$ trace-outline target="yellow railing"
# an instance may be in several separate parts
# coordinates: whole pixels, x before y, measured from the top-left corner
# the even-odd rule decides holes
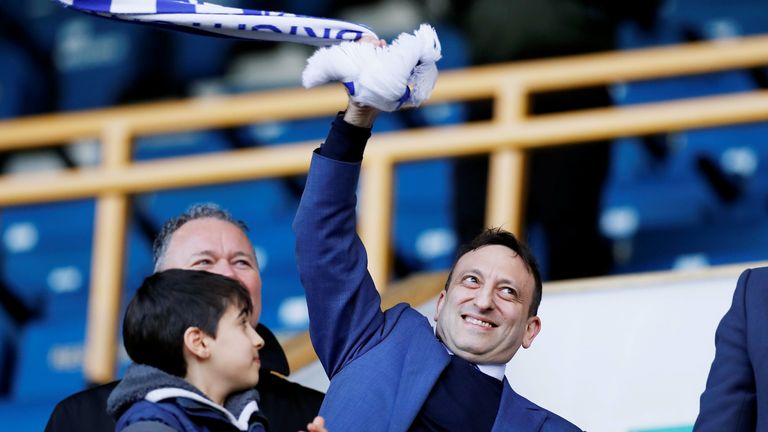
[[[650,133],[768,120],[768,93],[761,91],[617,108],[604,108],[529,117],[527,113],[527,95],[534,92],[766,65],[768,61],[768,37],[583,56],[451,71],[441,75],[430,103],[491,98],[495,103],[492,121],[374,135],[366,153],[361,194],[360,233],[369,250],[369,269],[381,288],[389,272],[392,178],[393,165],[403,161],[486,153],[491,155],[487,225],[504,225],[517,232],[521,224],[521,200],[526,149],[536,147]],[[48,146],[83,138],[98,138],[102,146],[102,162],[96,167],[52,173],[0,177],[0,206],[93,197],[97,199],[85,364],[86,377],[99,383],[113,378],[115,368],[117,324],[129,195],[146,191],[305,173],[316,142],[142,162],[130,161],[132,138],[153,134],[226,127],[268,121],[329,115],[344,107],[346,99],[339,88],[326,87],[308,91],[296,89],[138,105],[85,112],[28,117],[0,123],[0,151]]]

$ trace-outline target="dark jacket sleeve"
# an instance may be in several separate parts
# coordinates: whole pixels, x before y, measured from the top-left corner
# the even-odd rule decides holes
[[[705,389],[700,400],[700,413],[693,428],[695,432],[720,432],[725,431],[734,432],[747,431],[754,432],[756,427],[756,390],[753,366],[750,359],[747,344],[747,300],[752,270],[747,270],[739,278],[731,306],[721,321],[716,331],[715,338],[716,354],[710,370]]]
[[[74,432],[86,430],[96,432],[113,432],[115,428],[115,422],[106,410],[108,396],[116,386],[119,381],[115,381],[76,393],[64,399],[57,404],[52,413],[46,426],[45,432]]]
[[[259,407],[268,420],[268,432],[294,432],[306,429],[306,425],[311,422],[318,413],[324,397],[323,393],[300,385],[287,380],[273,373],[260,373],[260,382],[257,386],[260,396]]]

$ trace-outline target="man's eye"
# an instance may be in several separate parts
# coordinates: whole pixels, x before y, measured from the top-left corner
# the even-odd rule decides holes
[[[500,289],[501,295],[507,298],[512,298],[517,297],[517,293],[514,288],[506,287]]]
[[[212,263],[212,261],[208,259],[200,259],[202,260],[195,261],[193,264],[193,266],[202,266],[211,265]]]
[[[466,276],[465,275],[464,281],[470,283],[474,284],[478,283],[478,278],[474,276],[470,275]]]
[[[239,266],[252,267],[251,263],[249,261],[245,260],[239,260],[234,263]]]

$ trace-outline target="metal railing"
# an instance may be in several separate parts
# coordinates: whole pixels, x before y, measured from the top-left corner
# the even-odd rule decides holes
[[[390,267],[390,251],[393,166],[398,162],[486,153],[490,155],[487,225],[503,225],[517,232],[521,225],[523,180],[526,150],[530,148],[618,137],[768,120],[768,92],[759,91],[623,107],[582,110],[569,113],[527,116],[527,96],[535,92],[760,66],[768,64],[768,36],[743,39],[491,66],[446,72],[440,78],[429,103],[493,99],[494,117],[489,121],[376,134],[367,149],[363,172],[359,231],[369,251],[369,268],[379,287],[384,287]],[[133,138],[153,134],[227,127],[269,121],[331,115],[345,106],[345,98],[340,88],[326,87],[309,91],[295,89],[137,105],[83,112],[37,116],[0,122],[0,151],[45,147],[84,138],[96,138],[101,142],[102,160],[98,166],[50,173],[0,177],[0,206],[6,206],[93,197],[97,199],[85,362],[86,378],[98,383],[112,379],[115,369],[117,328],[129,195],[154,190],[306,173],[315,142],[149,161],[135,162],[130,157]]]

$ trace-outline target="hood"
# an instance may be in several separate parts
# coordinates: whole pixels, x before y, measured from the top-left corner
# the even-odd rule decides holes
[[[183,379],[148,365],[138,364],[132,364],[128,368],[123,379],[111,393],[107,402],[107,412],[117,420],[133,403],[145,399],[148,393],[152,392],[166,395],[163,399],[169,399],[179,397],[188,398],[187,394],[192,393],[207,401],[207,405],[214,407],[219,407],[197,388]],[[254,388],[229,395],[223,407],[237,418],[252,401],[258,401],[258,393]],[[156,392],[161,389],[164,392]]]

